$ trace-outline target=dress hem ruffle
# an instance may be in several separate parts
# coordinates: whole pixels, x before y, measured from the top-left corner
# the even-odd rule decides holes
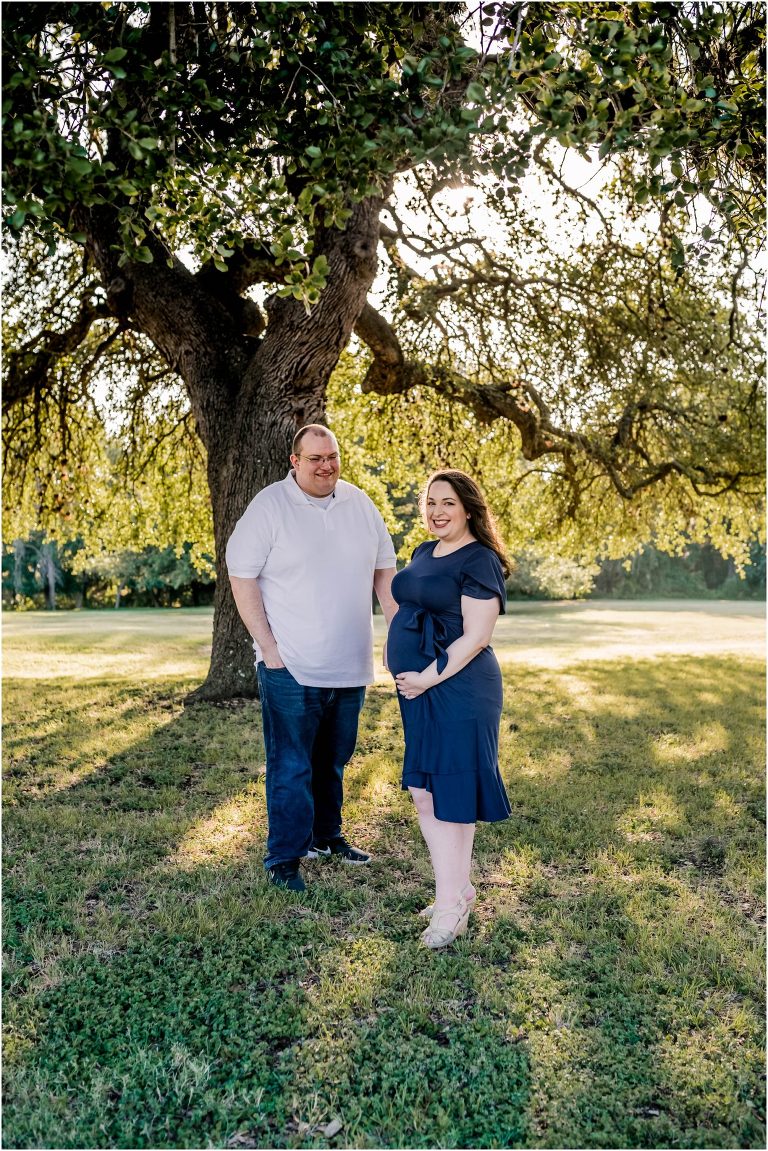
[[[401,789],[406,790],[410,787],[422,788],[432,794],[435,817],[440,821],[472,825],[478,822],[499,822],[511,816],[511,809],[498,768],[492,772],[471,770],[449,776],[433,776],[428,773],[411,770],[403,772]]]

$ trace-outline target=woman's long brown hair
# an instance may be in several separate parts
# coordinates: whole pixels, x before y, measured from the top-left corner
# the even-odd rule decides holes
[[[463,507],[469,513],[468,526],[471,533],[477,540],[496,554],[500,560],[505,578],[510,574],[511,564],[500,538],[495,519],[479,486],[468,474],[456,469],[440,469],[430,476],[423,490],[420,500],[421,514],[425,514],[427,497],[432,484],[439,481],[447,482],[454,490]]]

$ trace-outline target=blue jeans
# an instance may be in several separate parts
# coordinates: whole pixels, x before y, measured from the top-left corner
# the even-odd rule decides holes
[[[270,669],[261,660],[257,666],[266,753],[266,787],[268,834],[265,867],[306,856],[314,840],[324,840],[340,835],[344,768],[354,752],[359,718],[365,695],[365,687],[327,688],[301,686],[286,668]]]

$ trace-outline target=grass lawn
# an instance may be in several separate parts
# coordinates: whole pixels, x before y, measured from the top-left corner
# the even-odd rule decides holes
[[[322,861],[306,864],[309,892],[299,898],[266,888],[261,870],[266,819],[259,705],[182,707],[182,698],[205,672],[211,613],[205,611],[31,614],[5,617],[4,874],[6,960],[3,1146],[18,1148],[354,1147],[359,1148],[764,1148],[764,672],[759,604],[513,605],[495,644],[506,678],[501,764],[513,810],[510,820],[478,829],[476,860],[477,903],[469,933],[450,951],[434,954],[419,948],[417,911],[430,897],[430,869],[409,798],[399,788],[401,737],[396,700],[384,674],[369,691],[356,754],[347,773],[346,832],[377,857],[365,870]]]

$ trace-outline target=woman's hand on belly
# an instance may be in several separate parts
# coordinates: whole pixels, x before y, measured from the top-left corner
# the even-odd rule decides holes
[[[429,689],[423,682],[423,678],[421,673],[412,671],[407,671],[396,675],[395,679],[398,692],[407,699],[415,699]]]

